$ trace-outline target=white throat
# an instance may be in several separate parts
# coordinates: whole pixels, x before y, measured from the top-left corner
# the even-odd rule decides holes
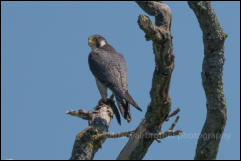
[[[106,44],[105,40],[101,40],[100,43],[100,47],[103,47],[105,44],[106,46]]]

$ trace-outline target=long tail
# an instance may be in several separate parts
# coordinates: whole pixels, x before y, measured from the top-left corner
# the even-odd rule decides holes
[[[134,106],[137,110],[142,111],[142,110],[137,104],[131,96],[128,91],[126,91],[125,96],[125,98],[127,101],[128,102]]]
[[[114,95],[116,96],[117,104],[119,108],[121,115],[128,121],[126,122],[130,122],[131,120],[130,108],[130,104],[132,104],[137,110],[142,111],[142,110],[137,104],[128,92],[127,90],[124,94],[118,95]]]
[[[123,116],[125,120],[127,120],[128,123],[131,122],[130,106],[130,104],[124,99],[119,98],[121,97],[116,96],[117,105],[118,105],[121,115]]]
[[[113,100],[114,96],[113,93],[109,99],[107,99],[107,103],[109,104],[112,109],[115,116],[119,125],[121,125],[121,119],[118,108],[117,107]]]

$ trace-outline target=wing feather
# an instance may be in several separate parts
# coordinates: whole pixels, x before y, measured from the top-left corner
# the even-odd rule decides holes
[[[120,54],[112,52],[108,52],[101,50],[96,49],[98,50],[92,51],[89,56],[89,65],[90,69],[96,78],[102,83],[106,86],[111,89],[116,88],[121,89],[124,91],[123,92],[128,90],[127,70],[125,61],[123,56]]]
[[[126,64],[124,57],[120,54],[114,51],[107,51],[100,49],[95,49],[97,50],[90,52],[88,60],[90,69],[95,77],[104,85],[112,90],[116,97],[118,106],[123,117],[129,122],[131,121],[130,107],[129,103],[130,103],[139,110],[142,111],[139,107],[135,102],[128,92],[128,76]]]

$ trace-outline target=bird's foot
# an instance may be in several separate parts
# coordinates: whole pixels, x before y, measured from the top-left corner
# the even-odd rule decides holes
[[[100,106],[104,104],[106,104],[107,100],[103,98],[101,98],[98,102],[98,106]]]

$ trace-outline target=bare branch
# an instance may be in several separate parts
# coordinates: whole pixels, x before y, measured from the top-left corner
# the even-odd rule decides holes
[[[116,138],[125,137],[129,137],[136,131],[134,130],[129,130],[131,131],[127,131],[115,134],[111,133],[105,133],[104,132],[103,137],[110,138]]]
[[[181,117],[177,116],[173,123],[172,123],[170,128],[162,134],[162,133],[159,135],[163,135],[159,137],[155,140],[159,143],[160,143],[160,139],[161,139],[165,138],[169,136],[173,136],[180,135],[182,134],[182,130],[181,129],[174,131],[172,130],[174,129],[176,125],[179,120],[179,118]],[[172,117],[173,115],[179,113],[176,111],[180,111],[180,109],[176,109],[173,113],[172,111]],[[165,137],[162,136],[167,136]],[[171,135],[172,134],[174,135]]]
[[[79,117],[83,119],[88,120],[89,126],[89,127],[80,132],[76,137],[74,145],[72,152],[71,160],[88,160],[93,159],[94,156],[106,139],[106,137],[100,137],[104,134],[108,132],[109,125],[113,117],[113,111],[111,106],[113,105],[113,101],[109,99],[106,104],[98,105],[98,106],[95,111],[86,111],[81,109],[77,111],[72,111],[74,110],[67,111],[67,114],[71,114],[70,115]]]
[[[71,110],[67,111],[66,114],[68,114],[72,116],[75,116],[81,118],[85,120],[91,120],[93,116],[93,111],[86,111],[82,109],[81,109],[77,111]]]
[[[193,1],[188,3],[190,7],[194,12],[197,18],[203,33],[204,51],[204,57],[202,71],[202,81],[206,96],[207,102],[207,117],[197,144],[195,159],[198,160],[212,160],[216,159],[217,154],[219,145],[226,123],[227,116],[226,107],[226,103],[224,94],[223,81],[222,82],[224,59],[224,42],[227,36],[223,31],[219,23],[216,15],[209,1]],[[202,137],[206,135],[208,137]]]
[[[159,135],[162,125],[167,119],[171,110],[171,100],[169,96],[169,90],[172,72],[174,68],[174,59],[172,41],[172,37],[170,33],[171,23],[171,11],[169,7],[165,4],[161,2],[155,1],[147,1],[143,2],[139,1],[135,3],[137,3],[148,15],[155,16],[155,24],[152,23],[149,17],[142,15],[139,16],[138,21],[139,27],[143,30],[145,34],[146,40],[152,40],[153,44],[153,49],[155,57],[155,63],[156,67],[153,75],[152,84],[152,88],[150,93],[151,97],[151,101],[144,118],[137,128],[135,133],[130,137],[128,142],[122,150],[117,158],[119,160],[137,160],[142,159],[145,155],[148,149],[152,143],[156,138],[150,137],[153,133]],[[166,134],[178,134],[169,131],[165,133]],[[176,115],[177,111],[172,115]],[[164,133],[161,136],[164,138]]]
[[[165,4],[159,1],[137,1],[136,3],[148,14],[151,16],[155,16],[155,24],[160,27],[164,27],[166,29],[170,30],[171,22],[171,11],[168,5]]]
[[[178,108],[175,110],[170,114],[169,113],[168,119],[176,115],[180,112],[180,108]]]
[[[173,130],[177,123],[180,117],[178,115],[175,120],[172,124],[170,128],[169,129],[169,130]]]
[[[169,36],[170,36],[170,33],[163,28],[162,27],[158,27],[151,22],[150,18],[144,15],[140,15],[138,19],[138,23],[140,27],[145,33],[146,34],[145,37],[147,41],[151,40],[153,41],[160,42],[164,40]]]
[[[158,139],[163,139],[169,136],[174,136],[181,135],[182,134],[182,130],[180,129],[175,131],[171,130],[168,130],[163,133],[159,135]]]

